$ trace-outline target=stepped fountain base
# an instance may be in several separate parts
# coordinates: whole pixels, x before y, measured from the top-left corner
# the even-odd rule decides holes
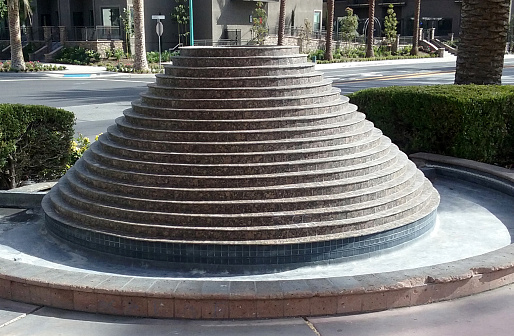
[[[411,161],[336,89],[293,47],[186,47],[147,90],[91,147],[41,203],[47,217],[47,229],[64,240],[89,249],[130,257],[169,262],[171,268],[194,265],[252,266],[271,269],[297,267],[302,264],[336,262],[367,257],[418,238],[434,227],[439,197],[436,190]]]

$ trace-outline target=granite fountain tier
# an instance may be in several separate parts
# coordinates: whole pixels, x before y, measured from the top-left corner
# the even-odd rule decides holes
[[[432,229],[440,196],[420,170],[353,105],[301,55],[296,47],[185,47],[181,52],[140,98],[101,136],[43,200],[47,229],[55,235],[67,241],[93,250],[131,257],[170,262],[174,265],[256,266],[261,269],[308,263],[341,261],[365,257],[412,240]]]

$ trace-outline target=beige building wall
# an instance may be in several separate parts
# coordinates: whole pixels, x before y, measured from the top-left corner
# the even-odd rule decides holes
[[[194,0],[194,18],[195,40],[210,40],[216,42],[226,37],[225,30],[233,31],[236,30],[240,31],[240,39],[243,44],[252,39],[251,29],[252,25],[252,18],[256,7],[257,1],[235,0]],[[321,13],[323,4],[323,0],[288,0],[286,3],[286,26],[302,27],[306,18],[312,23],[314,19],[315,11]],[[270,34],[276,34],[278,24],[279,12],[279,1],[263,1],[268,15],[268,25],[270,30]]]

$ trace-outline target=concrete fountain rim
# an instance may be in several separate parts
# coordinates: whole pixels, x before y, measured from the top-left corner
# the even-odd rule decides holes
[[[24,263],[14,260],[0,259],[0,297],[11,300],[72,310],[108,314],[160,318],[218,319],[274,318],[325,315],[352,314],[418,305],[464,297],[514,283],[514,243],[498,250],[474,257],[432,266],[375,274],[309,279],[273,281],[267,280],[208,280],[202,279],[188,280],[157,278],[68,271]],[[469,170],[497,180],[510,186],[514,196],[514,171],[473,161],[425,153],[411,155],[412,160],[420,166]],[[0,204],[5,207],[37,207],[44,193],[37,191],[39,186],[30,186],[13,191],[0,193]]]

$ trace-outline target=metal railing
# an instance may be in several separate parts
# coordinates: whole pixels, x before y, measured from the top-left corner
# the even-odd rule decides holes
[[[33,36],[33,30],[29,27],[21,27],[21,33],[22,41],[26,41],[31,40],[33,39],[32,34]],[[5,28],[0,29],[0,40],[9,40],[10,38],[9,34],[9,30],[7,27]]]
[[[285,36],[289,36],[298,37],[307,35],[308,38],[313,39],[320,39],[325,38],[326,34],[326,30],[318,31],[311,31],[304,35],[305,29],[304,27],[297,27],[287,26],[284,28],[284,32]],[[278,35],[278,26],[275,26],[271,28],[270,27],[269,31],[271,34]]]
[[[232,41],[234,42],[234,45],[241,45],[241,35],[242,37],[241,30],[239,29],[225,29],[223,33],[223,40]]]
[[[118,40],[122,39],[122,34],[121,27],[117,26],[97,26],[93,27],[72,27],[68,29],[68,40],[73,41],[85,41],[108,40]]]
[[[194,45],[197,46],[229,46],[240,45],[244,45],[248,44],[249,40],[241,40],[237,41],[230,39],[221,39],[217,40],[207,39],[202,39],[200,40],[194,40]]]

